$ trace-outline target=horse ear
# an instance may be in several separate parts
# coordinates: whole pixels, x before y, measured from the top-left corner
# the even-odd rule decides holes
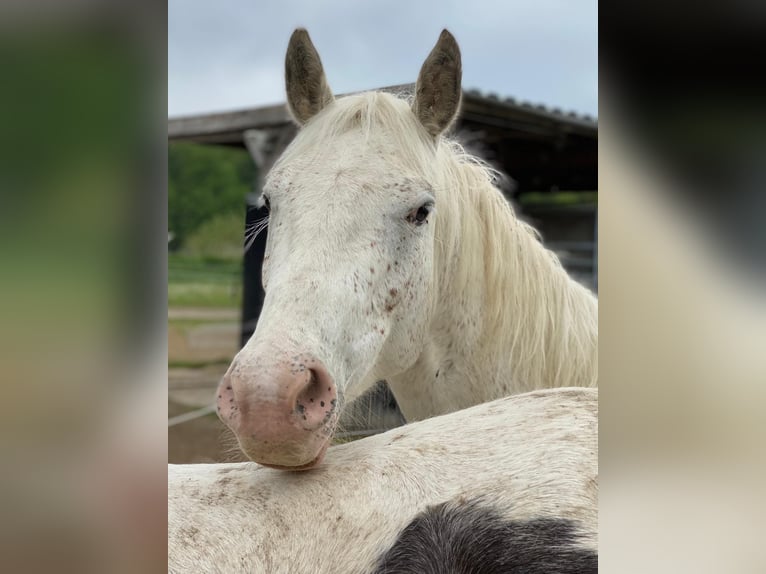
[[[320,58],[306,30],[299,28],[294,31],[290,39],[286,55],[285,66],[285,78],[288,108],[295,121],[300,125],[304,124],[326,106],[334,100],[332,93],[327,83]]]
[[[417,81],[415,98],[412,107],[415,114],[426,129],[435,138],[449,127],[456,116],[460,106],[462,70],[460,49],[453,35],[445,29],[441,34],[435,46],[423,64]]]

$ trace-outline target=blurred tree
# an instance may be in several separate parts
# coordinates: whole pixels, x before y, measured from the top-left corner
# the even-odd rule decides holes
[[[228,213],[216,215],[203,223],[192,233],[187,237],[182,251],[184,255],[208,261],[217,261],[224,260],[229,261],[242,262],[244,250],[243,243],[243,230],[244,222],[240,214]]]
[[[241,232],[244,233],[245,195],[252,190],[256,172],[256,167],[245,150],[188,143],[174,143],[169,145],[168,154],[168,227],[175,237],[170,247],[177,249],[183,246],[187,238],[204,223],[220,215],[232,214],[241,216]]]

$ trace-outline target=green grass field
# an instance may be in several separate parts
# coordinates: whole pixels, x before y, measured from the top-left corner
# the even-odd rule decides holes
[[[240,308],[242,293],[242,261],[212,260],[186,256],[171,253],[168,257],[168,307]]]

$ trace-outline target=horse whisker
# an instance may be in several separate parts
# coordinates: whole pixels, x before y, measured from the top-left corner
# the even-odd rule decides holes
[[[244,250],[246,253],[250,248],[259,234],[268,227],[269,217],[267,216],[246,226]]]

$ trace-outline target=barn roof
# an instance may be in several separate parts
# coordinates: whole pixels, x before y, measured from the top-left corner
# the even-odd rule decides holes
[[[512,98],[502,98],[493,93],[483,94],[477,90],[464,91],[460,117],[460,121],[501,130],[525,134],[529,137],[546,139],[559,137],[564,133],[596,139],[597,135],[597,120],[589,116],[519,101]],[[243,134],[245,130],[271,128],[277,128],[291,123],[285,104],[281,104],[217,113],[171,118],[168,122],[168,138],[172,141],[190,141],[228,145],[244,145]],[[413,83],[382,88],[383,91],[395,92],[412,91]]]

